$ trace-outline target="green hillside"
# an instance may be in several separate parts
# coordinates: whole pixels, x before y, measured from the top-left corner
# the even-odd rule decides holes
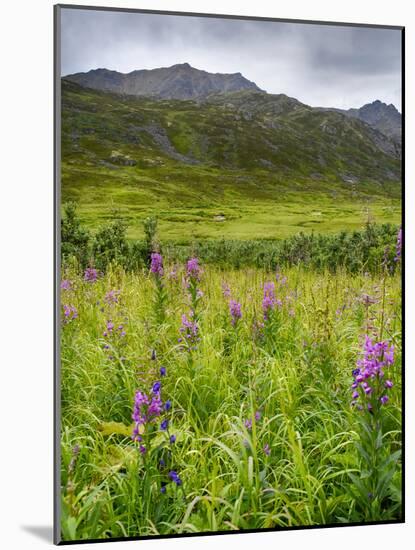
[[[90,90],[62,80],[62,201],[75,200],[79,205],[79,215],[89,227],[94,228],[117,211],[129,222],[129,237],[141,237],[141,220],[150,214],[158,216],[161,237],[186,242],[193,238],[281,238],[302,231],[334,232],[360,227],[369,216],[374,221],[400,223],[400,162],[398,145],[358,119],[348,118],[340,113],[310,108],[286,96],[247,91],[211,96],[205,102],[137,98]]]

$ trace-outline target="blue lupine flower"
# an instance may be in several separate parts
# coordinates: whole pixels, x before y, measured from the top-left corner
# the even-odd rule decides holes
[[[160,381],[156,381],[153,385],[152,391],[156,394],[160,392],[161,387],[161,383]]]

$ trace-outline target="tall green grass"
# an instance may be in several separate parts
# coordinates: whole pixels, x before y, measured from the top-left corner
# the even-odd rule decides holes
[[[78,317],[64,324],[61,331],[62,393],[62,535],[65,540],[331,524],[365,521],[350,474],[362,476],[356,444],[359,438],[357,412],[350,407],[352,374],[364,334],[377,331],[383,321],[383,336],[395,344],[398,355],[390,373],[395,383],[385,410],[388,428],[382,442],[392,452],[400,448],[401,413],[400,350],[401,335],[400,274],[385,277],[385,297],[382,301],[383,276],[307,270],[299,266],[285,269],[286,283],[276,283],[277,296],[283,304],[271,329],[263,337],[254,322],[262,320],[262,290],[264,282],[276,279],[274,273],[255,268],[222,270],[206,265],[199,287],[204,292],[200,302],[200,342],[194,352],[183,351],[179,345],[181,314],[189,312],[190,304],[182,267],[170,278],[168,265],[165,269],[164,321],[157,315],[156,286],[147,269],[133,273],[113,266],[93,284],[68,267],[62,276],[72,281],[72,290],[62,290],[62,303],[77,307]],[[164,495],[160,492],[160,473],[156,463],[145,464],[130,436],[132,429],[131,411],[136,389],[149,391],[161,364],[168,370],[163,382],[163,396],[172,400],[171,431],[178,437],[174,447],[174,464],[184,484],[179,487],[170,482]],[[378,520],[400,519],[400,465],[398,461],[387,491],[388,497],[379,510]],[[242,319],[233,327],[222,285],[230,286],[232,296],[242,304]],[[108,340],[102,335],[109,319],[125,327],[126,337],[105,349]],[[103,300],[108,291],[120,290],[119,302],[110,306]],[[366,307],[362,298],[365,293],[375,298],[375,303]],[[154,446],[162,443],[163,434],[155,433]],[[251,429],[244,423],[253,418]]]

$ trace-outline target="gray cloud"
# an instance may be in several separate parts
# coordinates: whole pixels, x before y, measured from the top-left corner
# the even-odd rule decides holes
[[[312,106],[357,107],[376,99],[395,104],[400,110],[401,78],[401,34],[399,30],[246,20],[70,9],[62,9],[61,29],[62,45],[62,75],[102,67],[127,73],[136,69],[164,67],[185,61],[197,68],[213,72],[230,73],[239,72],[270,93],[284,93]]]

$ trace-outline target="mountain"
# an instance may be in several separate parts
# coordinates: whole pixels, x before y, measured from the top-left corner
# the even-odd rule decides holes
[[[378,99],[359,108],[352,108],[348,110],[344,110],[336,109],[336,111],[341,112],[347,116],[353,117],[363,121],[399,143],[402,141],[401,135],[402,131],[402,116],[393,104],[388,105],[379,100]]]
[[[93,89],[127,95],[152,97],[157,99],[204,100],[212,94],[231,93],[241,91],[249,91],[264,92],[255,83],[248,80],[240,73],[226,74],[212,73],[194,68],[187,63],[183,63],[164,68],[159,68],[148,70],[136,70],[126,74],[102,68],[73,74],[65,76],[65,80]],[[350,117],[356,118],[368,124],[396,142],[401,144],[401,114],[392,104],[388,105],[380,101],[376,100],[357,109],[353,108],[348,110],[322,108],[321,111],[335,111]]]
[[[126,74],[101,68],[82,73],[68,75],[63,78],[67,80],[89,88],[137,96],[147,96],[162,99],[178,99],[182,100],[203,98],[212,93],[232,92],[246,90],[261,91],[257,85],[243,77],[241,73],[227,74],[215,74],[194,68],[187,63],[173,65],[172,67],[147,70],[136,70]]]
[[[400,146],[382,133],[360,120],[342,113],[313,108],[283,94],[271,94],[249,90],[211,95],[203,101],[169,99],[162,100],[145,97],[127,96],[84,88],[64,78],[62,82],[62,158],[76,165],[115,168],[122,165],[140,168],[163,166],[170,169],[194,165],[204,169],[240,170],[253,174],[258,170],[268,174],[269,182],[273,177],[286,182],[304,182],[305,187],[315,182],[322,182],[329,188],[337,183],[364,185],[371,182],[379,186],[400,181]]]
[[[62,201],[74,200],[80,205],[82,220],[94,230],[116,210],[128,222],[130,238],[141,238],[141,221],[152,212],[159,217],[164,236],[177,242],[189,242],[194,238],[219,238],[225,234],[234,238],[281,238],[304,230],[333,231],[359,228],[370,213],[372,219],[399,223],[401,187],[400,145],[363,121],[339,112],[313,108],[283,94],[269,94],[255,90],[211,94],[200,100],[184,100],[126,95],[90,89],[63,78],[61,92],[61,167]]]

